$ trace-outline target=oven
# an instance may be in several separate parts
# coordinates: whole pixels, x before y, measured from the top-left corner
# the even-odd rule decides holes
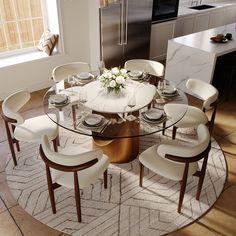
[[[165,21],[171,20],[177,17],[178,13],[179,0],[153,0],[153,4],[152,21],[153,23]]]

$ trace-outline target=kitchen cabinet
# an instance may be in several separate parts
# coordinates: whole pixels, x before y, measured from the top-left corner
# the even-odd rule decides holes
[[[208,30],[210,15],[208,11],[207,12],[198,14],[196,16],[194,22],[193,32],[199,32],[204,30]]]
[[[174,37],[175,25],[176,21],[174,20],[175,21],[170,21],[154,24],[152,25],[151,34],[150,53],[150,58],[156,60],[161,60],[165,58],[167,51],[168,40],[173,38]]]
[[[225,15],[226,9],[227,8],[223,7],[219,9],[215,9],[209,12],[210,16],[209,20],[209,24],[208,29],[213,28],[225,25]]]
[[[174,37],[177,37],[189,34],[191,34],[193,31],[195,17],[193,16],[190,16],[186,17],[181,17],[176,20],[175,30],[174,35]]]
[[[224,18],[225,24],[228,24],[236,22],[236,5],[231,5],[233,6],[227,6],[225,10],[225,16]]]
[[[193,14],[179,16],[175,21],[170,21],[152,25],[151,37],[150,54],[150,58],[156,60],[160,60],[165,59],[167,48],[168,40],[174,37],[174,38],[205,30],[236,22],[236,4],[232,5],[225,5],[227,6],[213,8],[209,10],[199,12],[199,11]]]

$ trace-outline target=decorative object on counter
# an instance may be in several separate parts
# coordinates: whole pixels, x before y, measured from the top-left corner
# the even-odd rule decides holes
[[[102,86],[102,87],[106,88],[108,93],[112,92],[113,90],[115,93],[119,93],[123,87],[124,88],[125,88],[126,80],[128,77],[127,70],[122,68],[115,67],[110,70],[106,69],[105,68],[103,74],[100,76],[98,78]]]
[[[231,33],[227,33],[225,36],[226,39],[231,40],[232,40],[232,34]]]
[[[225,34],[216,34],[218,35],[210,38],[213,42],[218,43],[225,43],[229,40],[223,35]],[[231,36],[232,38],[232,35]]]

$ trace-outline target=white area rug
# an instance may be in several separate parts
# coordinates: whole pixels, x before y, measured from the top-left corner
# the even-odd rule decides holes
[[[78,223],[73,189],[71,190],[61,187],[55,191],[57,214],[52,214],[48,193],[46,178],[45,167],[38,153],[38,144],[21,143],[21,152],[18,153],[18,166],[14,168],[13,162],[10,153],[8,159],[6,169],[8,184],[13,195],[23,209],[39,221],[57,230],[73,235],[85,235],[89,236],[100,235],[106,236],[111,235],[146,235],[162,235],[176,230],[192,222],[201,216],[212,206],[219,196],[223,188],[226,179],[227,171],[224,155],[215,140],[212,140],[212,146],[201,196],[199,202],[195,199],[198,177],[193,177],[189,178],[182,209],[182,214],[177,214],[177,207],[180,187],[179,183],[161,177],[146,169],[143,184],[144,188],[139,187],[139,164],[137,159],[127,164],[111,164],[108,171],[108,190],[103,189],[103,180],[102,178],[88,188],[81,191],[82,205],[82,223]],[[91,147],[91,138],[70,133],[60,132],[61,136],[61,146],[72,145],[87,147]],[[170,131],[167,131],[167,137],[157,133],[153,135],[142,137],[140,141],[141,145],[140,152],[166,138],[170,138]],[[178,134],[177,139],[185,142],[188,136],[188,141],[194,142],[195,135],[187,134]]]

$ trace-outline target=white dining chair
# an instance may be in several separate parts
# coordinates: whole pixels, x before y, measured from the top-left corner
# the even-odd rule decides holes
[[[211,134],[213,130],[218,100],[218,96],[219,94],[217,89],[212,85],[203,81],[196,79],[188,79],[186,86],[191,93],[192,93],[202,100],[202,110],[194,106],[188,106],[187,111],[182,119],[176,123],[173,127],[172,135],[172,139],[175,139],[177,130],[179,128],[189,128],[191,127],[196,128],[200,124],[207,124],[209,128],[210,134]],[[174,120],[177,112],[181,107],[186,105],[176,104],[165,104],[164,109],[166,114]],[[212,112],[209,121],[205,112],[211,110]]]
[[[57,124],[52,121],[48,116],[50,116],[53,120],[57,120],[56,114],[51,114],[38,116],[27,119],[24,119],[22,115],[18,111],[29,101],[31,96],[28,91],[21,90],[12,94],[5,98],[2,104],[2,112],[3,112],[2,116],[4,120],[9,145],[15,166],[17,163],[16,156],[14,148],[14,144],[16,144],[17,150],[20,152],[19,141],[29,142],[40,143],[42,134],[46,134],[53,142],[54,150],[57,151],[58,141],[58,128]]]
[[[80,190],[87,187],[92,184],[103,174],[104,180],[104,188],[107,189],[107,169],[109,164],[109,160],[107,156],[103,154],[100,149],[93,150],[89,150],[79,147],[79,148],[75,145],[64,148],[60,148],[58,153],[51,150],[48,137],[44,135],[41,140],[40,151],[40,155],[46,166],[46,171],[48,187],[52,210],[55,215],[56,209],[54,191],[57,187],[63,186],[69,188],[74,189],[78,221],[81,222],[82,219],[81,214],[81,207]]]
[[[81,72],[90,72],[91,70],[90,66],[88,63],[84,62],[71,62],[69,63],[63,64],[58,66],[53,69],[52,74],[52,78],[54,82],[59,82],[68,78],[69,75],[72,75],[70,76],[76,75]],[[74,126],[75,129],[76,127],[76,108],[78,104],[78,96],[73,96],[73,94],[72,94],[70,102],[72,109],[72,115]]]
[[[211,148],[210,136],[208,128],[204,125],[200,124],[197,129],[198,139],[196,144],[191,144],[187,143],[181,144],[175,140],[166,140],[149,148],[140,154],[139,158],[140,164],[140,180],[139,184],[141,188],[143,186],[144,166],[159,175],[164,177],[175,181],[179,181],[181,185],[179,197],[178,207],[178,211],[180,214],[181,210],[184,196],[188,177],[193,175],[199,177],[197,189],[196,199],[199,200],[203,183],[207,165],[208,157],[209,152]],[[203,159],[202,165],[199,171],[198,161]]]
[[[145,72],[155,76],[162,77],[164,74],[164,65],[161,63],[156,61],[143,59],[133,59],[125,62],[124,67],[126,69],[131,71],[134,70],[144,71]]]

